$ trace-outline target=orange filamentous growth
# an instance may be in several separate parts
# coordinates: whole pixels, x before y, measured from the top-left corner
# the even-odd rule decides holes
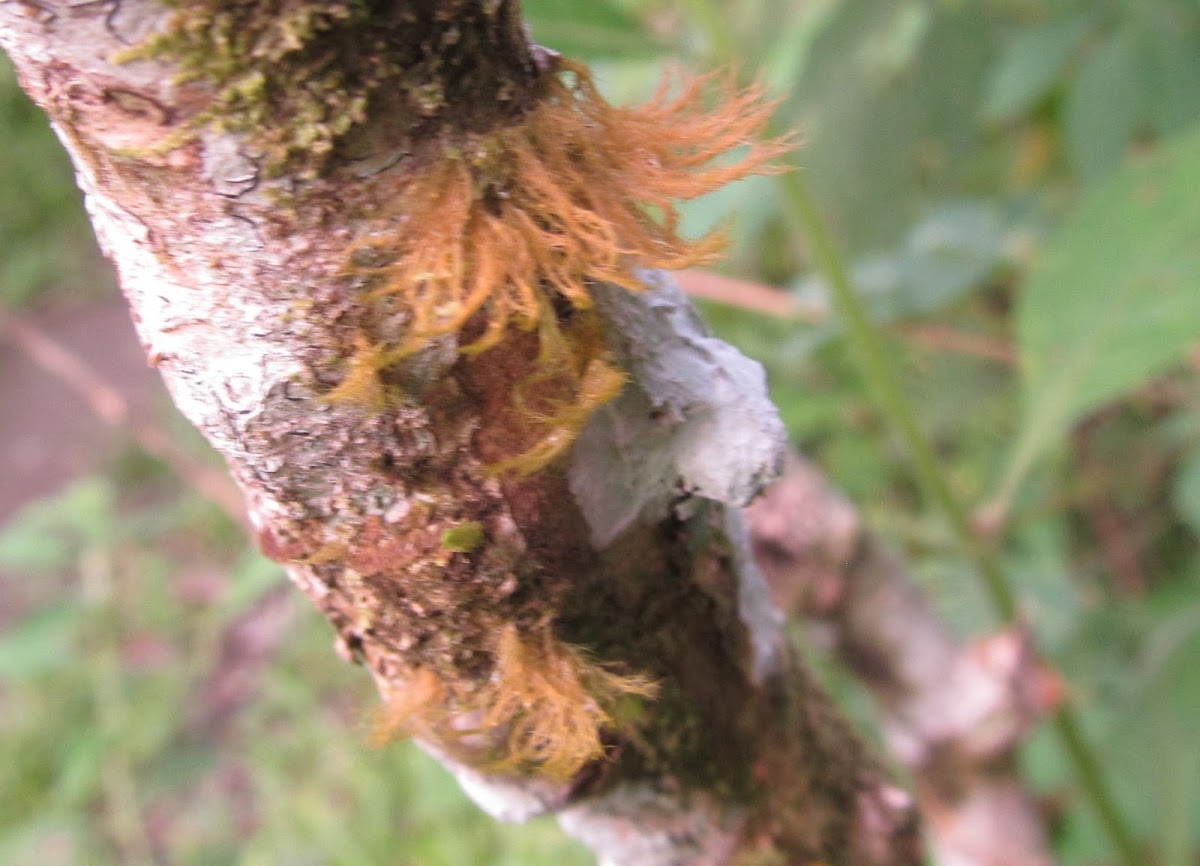
[[[443,723],[448,714],[446,707],[446,688],[440,679],[429,669],[417,669],[404,685],[394,687],[387,693],[384,705],[373,719],[371,739],[376,746],[382,746],[393,740],[410,735],[429,736],[438,723]]]
[[[543,96],[512,124],[484,133],[464,133],[414,178],[404,197],[400,229],[365,237],[354,250],[384,264],[356,269],[372,275],[370,295],[397,299],[411,316],[406,338],[389,353],[392,362],[417,351],[434,338],[457,332],[478,313],[487,322],[482,333],[463,351],[478,352],[499,343],[510,323],[528,331],[554,313],[554,300],[563,299],[576,309],[590,308],[589,281],[605,281],[638,291],[642,285],[635,272],[638,267],[676,269],[707,261],[719,251],[722,239],[715,233],[691,242],[679,235],[677,201],[709,193],[730,181],[769,169],[767,162],[790,149],[792,141],[756,142],[773,108],[758,87],[739,91],[727,85],[722,104],[705,114],[700,97],[714,82],[714,75],[693,80],[672,98],[665,82],[651,102],[636,108],[616,108],[601,98],[585,68],[563,62],[564,72],[547,78]],[[748,147],[740,162],[713,165],[713,160],[743,145]]]
[[[538,333],[537,373],[517,388],[512,405],[525,408],[526,448],[496,463],[496,471],[527,475],[539,471],[567,450],[592,412],[618,394],[625,380],[608,348],[598,316],[590,312],[593,284],[603,281],[635,291],[644,288],[638,268],[679,269],[712,259],[723,245],[720,231],[691,241],[679,235],[678,201],[698,197],[746,175],[772,171],[769,161],[791,149],[793,140],[758,141],[774,106],[757,86],[741,90],[713,75],[688,81],[674,97],[667,79],[652,100],[637,108],[617,108],[603,100],[585,68],[560,60],[560,70],[543,78],[540,95],[525,112],[487,131],[448,132],[422,156],[400,194],[396,212],[384,215],[389,228],[370,232],[349,250],[349,270],[365,278],[367,298],[401,315],[404,332],[392,341],[361,337],[342,383],[327,396],[380,408],[391,396],[377,374],[442,337],[470,333],[458,343],[462,352],[473,355],[499,344],[513,328]],[[537,385],[554,390],[554,412],[537,406]],[[722,98],[711,112],[701,107],[704,94],[717,88]],[[744,148],[740,161],[717,161],[737,148]]]
[[[578,373],[573,366],[568,366],[567,382],[571,387],[573,401],[554,407],[550,413],[534,412],[525,407],[525,415],[540,428],[540,437],[521,453],[493,464],[488,468],[493,474],[502,475],[511,471],[523,477],[541,470],[566,451],[583,428],[592,412],[617,396],[626,384],[627,377],[604,358],[600,352],[590,353],[586,347],[576,347],[573,351],[575,357],[587,358],[586,366]],[[516,398],[523,402],[520,393]]]
[[[602,732],[621,734],[623,725],[613,714],[624,701],[655,698],[659,686],[646,676],[620,674],[593,660],[585,651],[558,641],[544,628],[523,635],[514,624],[501,627],[494,650],[496,665],[488,682],[456,694],[455,682],[443,680],[427,669],[416,670],[406,683],[392,690],[374,720],[371,740],[379,746],[401,737],[417,735],[469,765],[493,772],[532,774],[560,780],[568,779],[588,763],[606,757]]]
[[[616,725],[611,711],[625,698],[652,698],[658,694],[658,685],[644,676],[619,674],[592,660],[583,650],[561,643],[545,629],[522,635],[513,624],[503,628],[496,647],[496,669],[493,680],[475,699],[483,713],[482,728],[505,731],[504,743],[489,768],[496,770],[531,770],[541,776],[567,780],[587,763],[605,756],[601,734],[602,730]]]

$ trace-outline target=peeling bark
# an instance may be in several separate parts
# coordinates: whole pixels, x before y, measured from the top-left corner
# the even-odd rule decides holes
[[[758,366],[709,336],[668,279],[646,272],[643,292],[599,286],[595,301],[610,347],[631,379],[620,397],[595,413],[564,463],[525,478],[490,471],[525,434],[512,395],[538,369],[538,339],[519,330],[480,356],[463,355],[452,334],[384,371],[405,399],[374,408],[324,398],[339,382],[365,315],[361,287],[345,274],[346,251],[383,200],[404,185],[423,127],[395,120],[412,117],[410,93],[375,93],[364,125],[329,155],[320,172],[275,163],[246,136],[202,127],[182,148],[155,151],[213,99],[204,82],[175,83],[166,60],[114,63],[114,55],[162,25],[167,10],[147,0],[91,4],[11,1],[0,4],[0,39],[27,90],[47,111],[72,157],[100,243],[116,265],[148,358],[161,371],[176,404],[225,457],[244,495],[259,542],[336,627],[340,652],[369,669],[387,698],[410,693],[420,672],[432,672],[450,696],[443,716],[428,715],[418,733],[483,808],[507,821],[552,811],[608,865],[720,864],[911,864],[920,862],[912,802],[886,775],[801,666],[750,555],[739,511],[777,471],[784,439]],[[539,773],[539,760],[493,761],[515,721],[489,726],[486,705],[472,710],[469,698],[497,690],[501,633],[549,639],[594,676],[641,676],[658,683],[658,697],[605,709],[604,753],[562,780]],[[461,15],[462,37],[494,46],[481,74],[501,74],[510,108],[522,101],[521,83],[542,74],[515,21],[515,2],[380,3],[381,26],[415,8],[443,23]],[[479,544],[447,543],[464,526],[479,527]]]

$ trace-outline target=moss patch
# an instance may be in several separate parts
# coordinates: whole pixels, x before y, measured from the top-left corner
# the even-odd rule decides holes
[[[446,529],[441,535],[441,546],[443,550],[458,553],[469,553],[475,550],[483,543],[485,536],[483,525],[477,521],[469,521],[458,526]]]
[[[244,133],[261,153],[268,174],[293,172],[306,177],[320,174],[341,141],[369,117],[378,97],[385,97],[391,121],[408,130],[468,125],[473,117],[516,112],[536,73],[520,32],[515,3],[468,0],[336,0],[327,3],[280,0],[170,0],[174,12],[162,31],[117,56],[120,62],[159,58],[178,65],[177,84],[200,83],[212,89],[207,105],[186,120],[182,129],[162,145],[163,151],[178,147],[207,127]]]

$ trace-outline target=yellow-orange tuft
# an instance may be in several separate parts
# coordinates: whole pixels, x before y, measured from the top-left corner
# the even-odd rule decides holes
[[[371,410],[381,410],[390,404],[391,397],[380,376],[381,370],[392,363],[390,351],[384,345],[370,342],[360,335],[356,340],[354,351],[347,361],[347,367],[339,385],[323,397],[327,401],[357,404]]]
[[[411,316],[406,336],[389,354],[390,361],[413,353],[435,338],[457,332],[478,313],[486,322],[481,334],[463,349],[473,353],[499,343],[508,325],[530,330],[553,311],[560,298],[579,310],[591,307],[590,283],[604,281],[635,290],[642,288],[636,268],[678,269],[710,260],[722,247],[720,232],[691,241],[680,236],[677,201],[698,197],[736,179],[773,169],[767,163],[793,146],[791,140],[757,141],[774,107],[757,87],[738,91],[724,78],[721,101],[710,112],[703,109],[703,95],[719,83],[715,74],[689,81],[671,98],[667,81],[648,104],[631,108],[615,107],[602,98],[585,68],[563,61],[564,71],[548,78],[543,96],[512,124],[484,133],[465,133],[416,173],[404,197],[402,224],[361,238],[353,252],[384,264],[353,268],[372,276],[370,296],[396,298]],[[727,163],[713,161],[742,146],[747,149],[739,161]]]
[[[448,714],[446,706],[447,694],[445,686],[436,674],[425,668],[417,669],[402,686],[392,688],[386,696],[384,705],[375,715],[372,726],[371,741],[378,747],[394,740],[410,736],[432,736],[438,723],[444,721]]]
[[[713,75],[685,81],[673,97],[669,78],[647,104],[631,108],[615,107],[602,98],[586,68],[561,60],[559,72],[545,77],[540,96],[521,116],[488,131],[451,133],[420,158],[384,228],[373,228],[350,248],[348,270],[365,278],[367,296],[405,319],[403,335],[386,345],[362,339],[342,384],[329,396],[379,407],[387,401],[377,373],[444,336],[458,334],[460,351],[473,355],[499,344],[513,328],[536,332],[541,346],[537,373],[513,395],[516,406],[535,391],[532,385],[554,381],[558,405],[554,412],[529,413],[535,429],[529,449],[501,461],[500,470],[526,474],[538,471],[567,449],[592,411],[618,394],[624,381],[591,313],[593,284],[604,281],[634,291],[644,288],[638,268],[678,269],[711,260],[724,244],[719,230],[692,241],[680,235],[678,201],[698,197],[746,175],[776,170],[768,163],[792,147],[792,139],[758,140],[774,107],[759,87],[737,90],[731,76]],[[715,89],[721,97],[710,111],[704,108],[704,96]],[[736,161],[718,159],[744,148]]]
[[[530,769],[549,778],[567,779],[589,762],[605,756],[600,730],[614,722],[611,713],[615,703],[628,696],[654,697],[658,686],[643,676],[618,674],[591,660],[582,650],[562,643],[544,629],[523,636],[513,624],[502,630],[496,648],[496,668],[491,682],[477,698],[483,714],[482,728],[506,731],[504,745],[492,768]]]
[[[568,779],[589,762],[606,757],[601,731],[620,729],[613,712],[630,698],[652,698],[659,692],[656,684],[645,676],[620,674],[591,659],[586,652],[558,641],[544,628],[522,635],[514,624],[501,627],[493,650],[495,661],[490,679],[481,685],[463,683],[461,689],[427,669],[418,669],[403,686],[392,690],[374,720],[372,740],[377,746],[407,736],[419,736],[445,749],[463,762],[486,770],[535,774],[561,780]]]

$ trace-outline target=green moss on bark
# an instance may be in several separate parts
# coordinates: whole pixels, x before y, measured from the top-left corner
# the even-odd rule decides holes
[[[379,108],[386,107],[390,123],[416,137],[438,134],[443,127],[466,128],[493,124],[497,113],[513,115],[521,112],[538,73],[520,27],[516,0],[336,0],[332,3],[279,0],[169,0],[173,10],[163,30],[118,55],[119,61],[164,60],[178,66],[177,84],[199,83],[210,91],[206,104],[185,119],[180,130],[161,145],[164,151],[178,147],[206,128],[242,133],[260,151],[268,174],[294,173],[310,177],[321,174],[341,143]]]
[[[485,536],[485,531],[482,524],[477,521],[470,521],[444,530],[441,537],[441,546],[443,550],[459,553],[469,553],[475,550],[483,543]]]

